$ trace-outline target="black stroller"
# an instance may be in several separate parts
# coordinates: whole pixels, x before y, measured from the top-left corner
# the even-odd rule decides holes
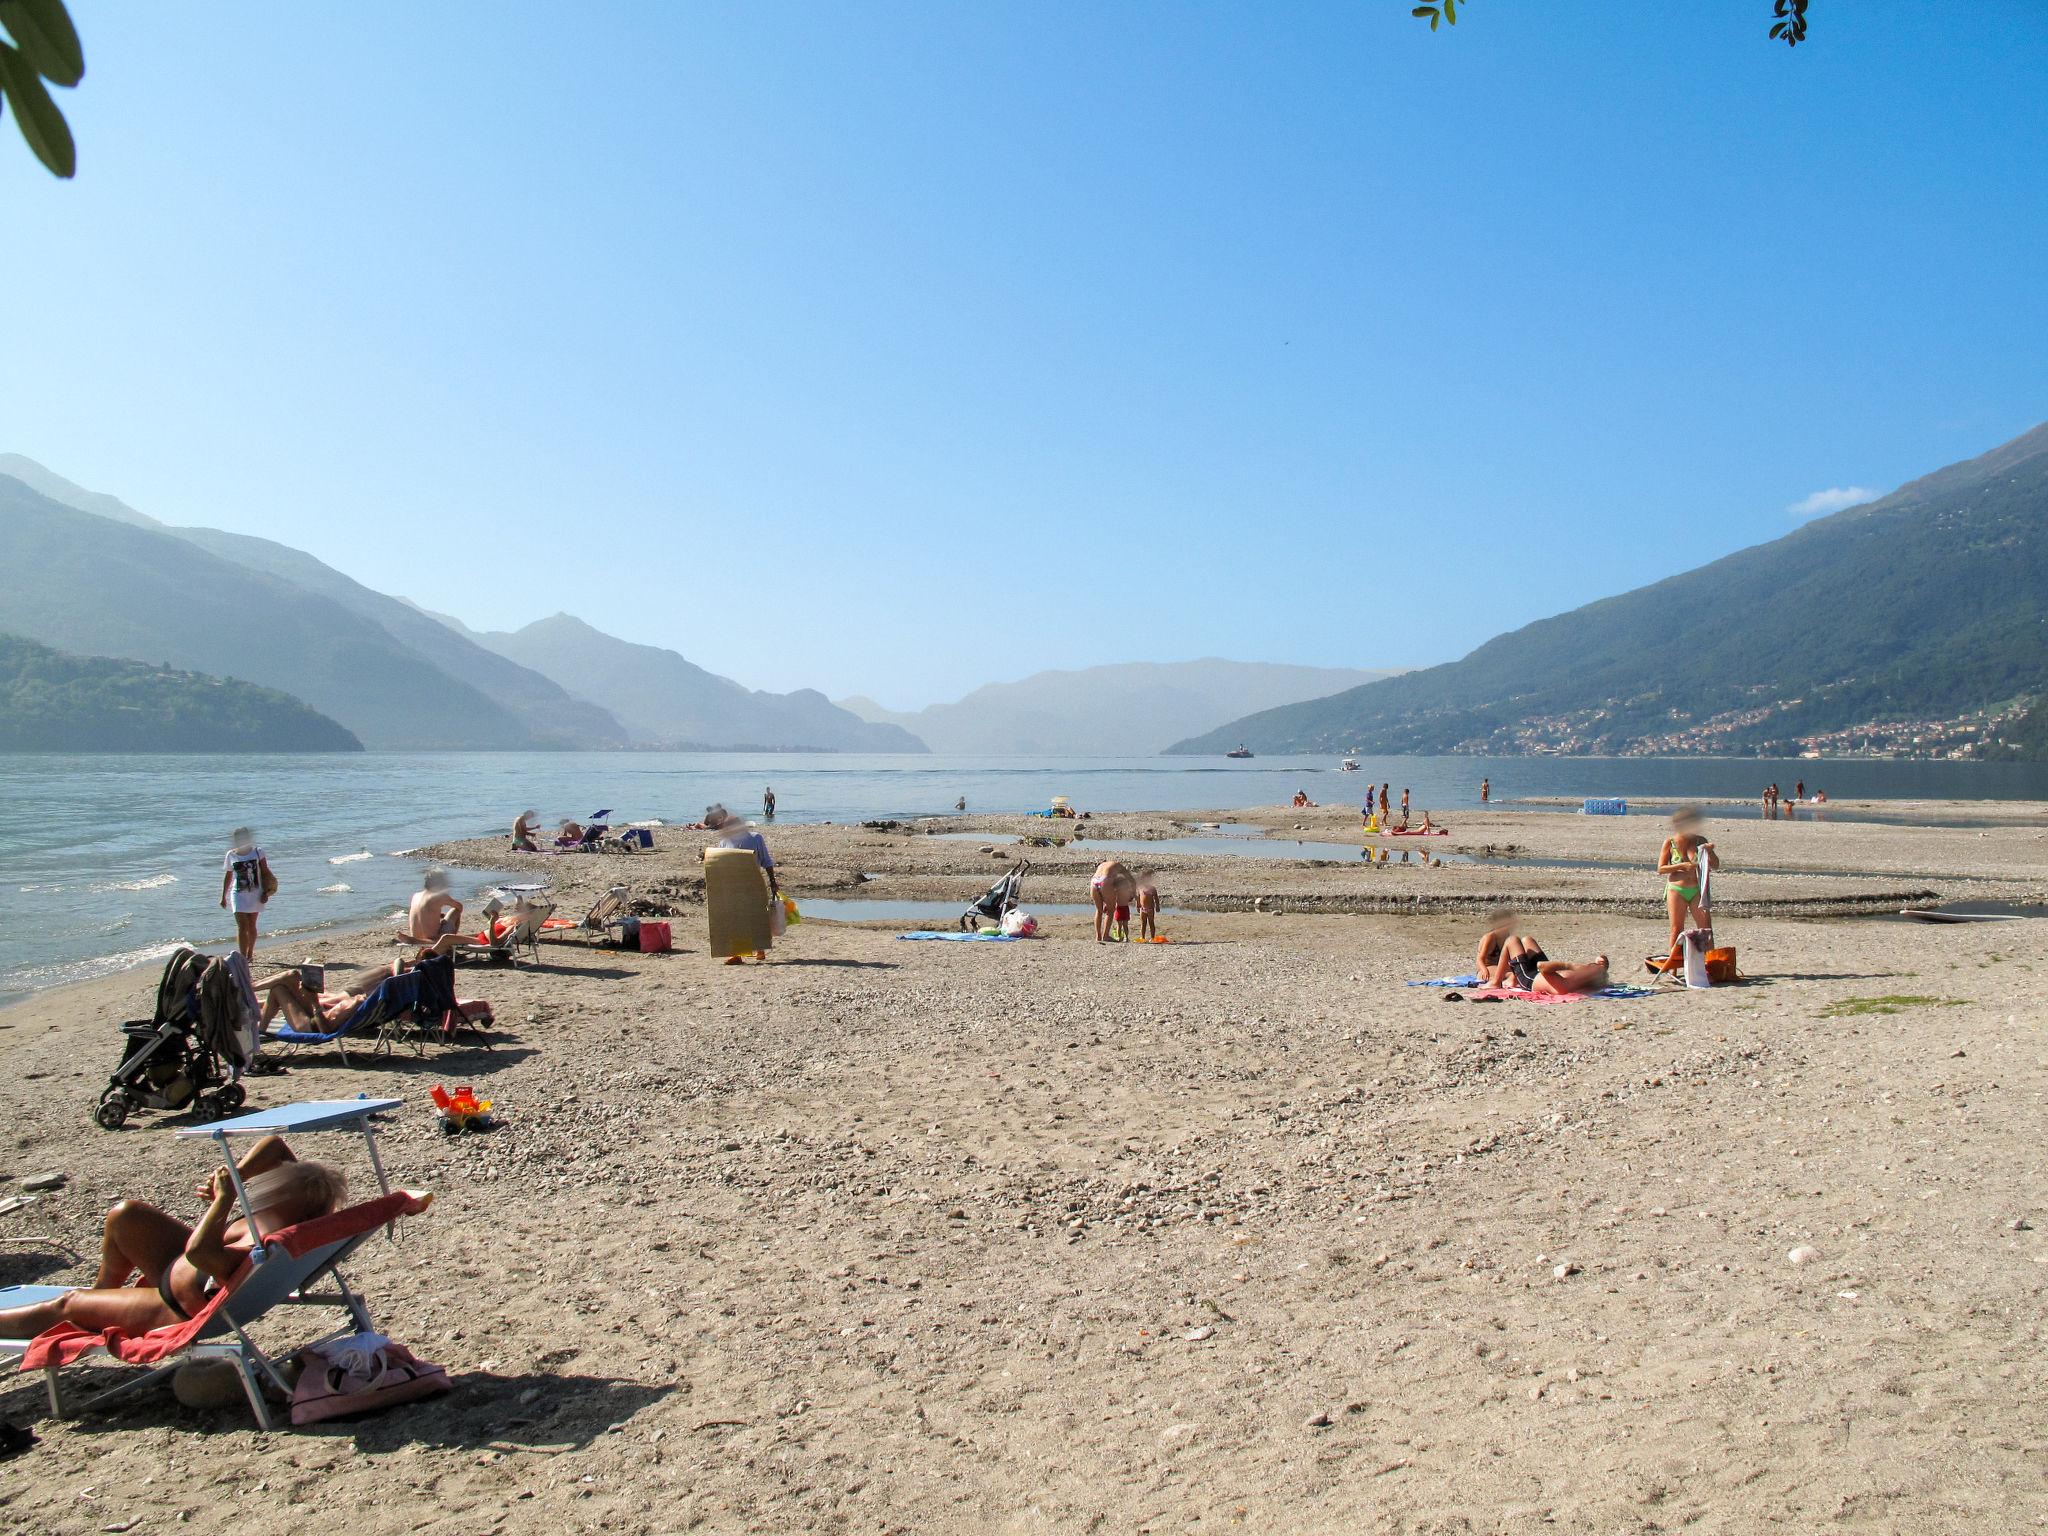
[[[223,960],[181,947],[168,960],[160,981],[153,1019],[122,1024],[123,1055],[100,1098],[93,1117],[103,1129],[118,1130],[134,1110],[190,1110],[201,1120],[223,1119],[239,1111],[247,1098],[239,1080],[252,1055],[257,1013],[244,962],[238,954]]]
[[[987,921],[1000,927],[1005,916],[1020,905],[1022,878],[1031,865],[1020,861],[963,912],[959,924],[960,931],[965,932],[979,928]]]

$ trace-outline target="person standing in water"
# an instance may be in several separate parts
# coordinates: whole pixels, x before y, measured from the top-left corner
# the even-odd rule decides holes
[[[1483,777],[1481,788],[1481,796],[1482,804],[1490,803],[1490,778]]]
[[[967,808],[967,801],[964,795],[956,800],[955,810],[959,813],[964,813]]]
[[[763,805],[764,820],[774,821],[776,811],[776,798],[771,785],[764,788]]]
[[[1405,786],[1401,798],[1401,814],[1400,825],[1405,828],[1409,820],[1410,808],[1410,789]]]
[[[252,964],[259,914],[277,883],[262,849],[255,845],[251,828],[241,827],[234,830],[230,847],[224,858],[220,906],[229,909],[231,896],[237,931],[236,944],[245,961]]]

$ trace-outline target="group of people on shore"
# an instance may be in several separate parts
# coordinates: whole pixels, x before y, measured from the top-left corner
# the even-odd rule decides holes
[[[1820,806],[1829,803],[1825,790],[1817,788],[1809,800],[1803,779],[1795,783],[1791,797],[1784,797],[1778,784],[1774,781],[1766,787],[1761,798],[1763,814],[1766,819],[1794,819],[1796,808],[1802,804]]]
[[[1609,959],[1602,954],[1587,962],[1557,961],[1548,956],[1539,940],[1515,931],[1516,916],[1510,908],[1495,908],[1478,943],[1475,970],[1480,985],[1543,994],[1564,994],[1599,990],[1609,985]],[[1686,928],[1711,929],[1708,893],[1710,874],[1720,868],[1720,856],[1713,842],[1704,835],[1704,820],[1696,809],[1687,806],[1672,814],[1670,834],[1662,841],[1656,867],[1662,878],[1669,926],[1669,946],[1674,949]]]

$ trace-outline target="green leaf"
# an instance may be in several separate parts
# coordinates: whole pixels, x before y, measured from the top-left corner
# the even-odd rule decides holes
[[[0,94],[6,97],[21,133],[39,160],[55,175],[68,179],[76,174],[76,151],[70,130],[39,75],[15,48],[0,42]]]
[[[43,76],[58,86],[75,86],[83,76],[85,65],[81,42],[61,0],[0,0],[0,24],[12,36],[25,58]]]
[[[1443,0],[1443,11],[1445,21],[1455,26],[1457,20],[1456,11],[1456,0]]]
[[[1426,17],[1434,18],[1436,11],[1434,6],[1426,5],[1417,5],[1411,12],[1412,16],[1419,18]]]
[[[1430,26],[1432,33],[1438,31],[1439,21],[1439,16],[1433,11],[1430,17]]]

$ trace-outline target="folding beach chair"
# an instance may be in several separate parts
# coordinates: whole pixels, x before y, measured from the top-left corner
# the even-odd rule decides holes
[[[539,933],[542,938],[567,938],[573,936],[586,939],[602,938],[627,916],[628,890],[622,885],[612,887],[598,897],[589,910],[580,920],[550,917],[541,922]]]
[[[233,1362],[258,1424],[266,1431],[274,1428],[265,1385],[288,1400],[291,1392],[277,1365],[304,1344],[266,1353],[249,1334],[253,1324],[280,1307],[332,1307],[344,1314],[341,1325],[309,1343],[375,1330],[365,1301],[344,1279],[339,1266],[382,1227],[396,1236],[395,1222],[429,1208],[431,1195],[390,1188],[377,1150],[371,1115],[402,1105],[399,1099],[360,1099],[296,1104],[179,1131],[179,1137],[210,1136],[232,1172],[231,1137],[358,1130],[363,1134],[381,1192],[377,1198],[273,1232],[260,1232],[239,1176],[232,1178],[243,1215],[260,1240],[241,1268],[193,1318],[136,1336],[112,1330],[102,1336],[62,1323],[27,1341],[0,1341],[0,1360],[18,1358],[21,1371],[42,1370],[53,1414],[64,1418],[63,1372],[82,1363],[132,1365],[149,1369],[77,1404],[81,1412],[167,1374],[189,1359],[218,1358]],[[0,1294],[0,1306],[28,1304],[64,1293],[53,1287],[20,1287]],[[334,1289],[315,1294],[312,1287],[330,1282]]]
[[[555,904],[546,885],[514,885],[495,889],[484,905],[485,927],[475,937],[457,944],[451,952],[454,956],[515,964],[522,948],[536,964],[539,959],[539,939],[546,924],[555,912]]]

